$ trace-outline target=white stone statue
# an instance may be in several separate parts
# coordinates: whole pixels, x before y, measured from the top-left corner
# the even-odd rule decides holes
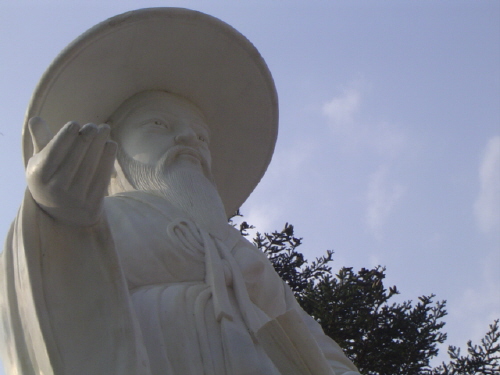
[[[97,374],[136,375],[278,375],[354,375],[359,373],[342,351],[301,308],[265,256],[227,223],[227,218],[243,202],[261,178],[272,155],[277,129],[277,103],[273,81],[260,55],[246,39],[223,22],[201,13],[182,9],[160,8],[130,12],[108,20],[82,35],[57,58],[41,80],[29,107],[23,135],[28,188],[18,215],[10,231],[0,261],[0,298],[3,359],[8,374],[81,375]]]

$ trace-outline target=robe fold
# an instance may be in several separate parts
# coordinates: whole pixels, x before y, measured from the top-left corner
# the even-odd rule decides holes
[[[142,192],[123,193],[106,198],[103,218],[96,224],[86,228],[61,224],[44,213],[27,192],[22,207],[8,235],[0,262],[0,274],[3,354],[7,374],[82,375],[305,375],[354,375],[358,372],[336,343],[325,335],[318,324],[300,308],[288,286],[281,280],[264,254],[231,227],[226,238],[204,230],[165,200]]]

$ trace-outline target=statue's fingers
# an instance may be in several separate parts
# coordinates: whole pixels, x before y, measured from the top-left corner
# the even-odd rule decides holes
[[[90,201],[97,201],[103,198],[108,187],[116,156],[117,148],[117,144],[110,140],[105,142],[103,149],[102,154],[93,177],[88,189],[87,198]]]
[[[109,125],[106,124],[98,126],[97,133],[92,141],[91,141],[71,183],[70,189],[77,189],[86,194],[92,181],[93,177],[100,162],[106,141],[108,140],[110,131]]]
[[[177,240],[185,250],[189,252],[191,250],[193,250],[193,248],[192,244],[188,239],[185,232],[180,229],[181,228],[176,228],[175,231]]]
[[[203,255],[203,245],[200,243],[198,241],[194,235],[192,228],[193,225],[189,219],[184,218],[173,220],[167,227],[167,232],[171,240],[175,242],[179,246],[186,251],[190,252],[195,251]],[[198,232],[198,231],[195,227],[195,231]]]
[[[186,245],[189,249],[194,250],[200,251],[201,249],[200,245],[196,240],[190,231],[189,230],[183,232],[184,238]]]
[[[61,129],[44,148],[42,152],[46,153],[41,167],[42,169],[41,174],[43,182],[47,182],[59,168],[61,164],[72,150],[74,141],[77,138],[80,127],[77,122],[67,122]]]
[[[186,223],[181,223],[182,225],[175,226],[171,229],[169,233],[170,237],[178,243],[185,251],[190,252],[195,251],[203,253],[203,249],[197,242],[190,231],[189,228],[184,225]]]
[[[31,136],[33,147],[33,154],[37,153],[45,147],[50,141],[53,137],[53,134],[48,126],[42,118],[38,117],[33,117],[28,121],[28,126]]]
[[[84,159],[88,149],[98,132],[98,127],[94,124],[85,124],[78,133],[78,134],[74,139],[71,149],[67,154],[65,159],[60,163],[60,167],[56,172],[58,181],[60,181],[61,185],[66,187],[67,189],[71,186],[75,176],[81,164]]]
[[[203,248],[203,239],[199,230],[199,229],[196,224],[191,221],[189,221],[187,222],[189,230],[189,231],[193,240],[197,247]]]

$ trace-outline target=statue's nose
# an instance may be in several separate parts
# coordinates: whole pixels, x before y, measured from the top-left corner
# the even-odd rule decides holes
[[[196,134],[192,129],[188,128],[184,129],[177,134],[175,138],[176,143],[180,144],[184,144],[188,145],[193,144],[196,140]]]

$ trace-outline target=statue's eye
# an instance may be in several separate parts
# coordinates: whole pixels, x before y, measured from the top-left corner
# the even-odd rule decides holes
[[[202,135],[198,135],[198,139],[203,142],[206,142],[205,136],[204,138]]]
[[[145,125],[149,124],[154,126],[157,127],[162,127],[168,129],[169,127],[168,123],[160,119],[152,119],[145,122]]]
[[[155,119],[154,121],[153,119],[153,124],[158,126],[162,126],[166,128],[168,128],[168,124],[163,121]]]

